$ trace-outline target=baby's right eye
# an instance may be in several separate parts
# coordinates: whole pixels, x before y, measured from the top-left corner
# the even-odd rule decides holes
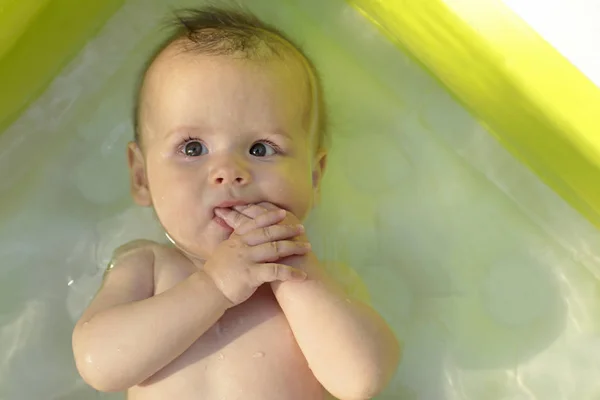
[[[189,141],[184,145],[183,150],[184,154],[189,157],[197,157],[205,154],[209,151],[208,150],[205,145],[201,142],[197,140],[193,140]]]

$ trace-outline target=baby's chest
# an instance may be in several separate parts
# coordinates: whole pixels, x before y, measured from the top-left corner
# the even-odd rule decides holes
[[[227,358],[258,359],[283,352],[295,351],[297,346],[287,320],[280,307],[269,284],[266,284],[257,289],[254,295],[245,302],[226,311],[222,318],[198,339],[196,343],[188,349],[188,355],[194,354],[196,361],[216,360],[221,363]],[[189,261],[176,257],[161,260],[161,269],[156,271],[155,290],[155,296],[168,290],[187,278],[197,271],[197,267]]]
[[[256,394],[253,398],[270,399],[273,394],[280,398],[279,394],[285,393],[284,398],[303,399],[321,398],[322,388],[312,374],[291,330],[288,321],[274,295],[270,285],[266,284],[258,289],[253,296],[243,303],[226,311],[222,317],[177,358],[146,382],[154,391],[161,392],[183,391],[187,393],[205,393],[204,398],[237,398],[240,392]],[[171,260],[163,260],[163,269],[155,271],[155,295],[170,289],[197,271],[197,266],[176,257]]]
[[[225,347],[230,345],[234,342],[255,344],[259,345],[263,343],[268,344],[273,340],[270,336],[280,336],[290,330],[288,323],[269,285],[265,284],[257,290],[255,294],[245,302],[228,310],[218,322],[205,334],[203,339],[210,341]]]
[[[182,399],[226,399],[238,399],[242,398],[267,400],[278,399],[302,400],[323,399],[323,389],[312,373],[292,333],[286,318],[274,297],[269,285],[263,285],[255,295],[242,304],[230,310],[181,355],[147,382],[154,391],[169,394],[169,396],[155,398],[172,398],[172,392],[187,393],[178,397]]]
[[[192,345],[184,357],[200,361],[199,365],[206,365],[215,379],[221,376],[235,376],[239,383],[248,380],[247,385],[262,380],[266,375],[286,382],[293,377],[287,375],[292,371],[298,371],[307,369],[305,360],[298,346],[287,320],[275,298],[269,285],[263,285],[250,299],[238,306],[227,311],[224,316]]]

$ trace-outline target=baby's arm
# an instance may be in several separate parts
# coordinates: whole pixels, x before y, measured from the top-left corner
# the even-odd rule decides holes
[[[130,249],[116,257],[114,267],[106,276],[102,288],[75,327],[73,334],[73,349],[77,367],[85,381],[99,391],[123,391],[144,381],[149,378],[180,355],[189,347],[223,315],[230,303],[207,274],[198,271],[169,290],[154,297],[154,263],[157,246],[147,243]]]
[[[311,252],[301,257],[288,257],[280,262],[302,270],[308,274],[308,279],[303,282],[273,282],[272,286],[277,299],[287,318],[296,339],[315,376],[328,392],[343,400],[371,398],[377,394],[387,385],[397,368],[400,356],[400,347],[393,333],[381,316],[367,304],[352,296],[325,273],[314,253]],[[237,231],[239,225],[248,220],[260,218],[265,212],[273,212],[280,209],[269,202],[254,205],[238,207],[219,216]],[[298,219],[288,211],[283,223],[299,223]],[[295,238],[300,241],[308,241],[304,234]]]
[[[373,397],[385,388],[396,371],[400,356],[400,347],[392,331],[383,319],[367,304],[352,296],[329,277],[321,267],[316,257],[312,253],[306,256],[290,259],[288,264],[305,270],[309,277],[306,281],[297,283],[275,282],[272,286],[279,303],[287,318],[298,343],[304,354],[314,375],[328,391],[339,399],[368,399]]]
[[[276,225],[285,218],[285,213],[274,211],[244,225],[237,234],[220,244],[202,268],[172,288],[153,297],[156,253],[162,250],[161,263],[190,262],[187,258],[173,255],[162,257],[167,250],[147,242],[117,252],[115,267],[107,274],[104,284],[90,306],[75,327],[73,335],[73,348],[77,366],[82,376],[91,386],[102,391],[122,391],[145,381],[184,352],[222,316],[226,310],[246,300],[264,283],[279,280],[304,280],[305,274],[290,267],[271,262],[288,256],[306,254],[309,250],[305,243],[288,240],[300,233],[297,226]],[[170,267],[161,264],[160,268]]]

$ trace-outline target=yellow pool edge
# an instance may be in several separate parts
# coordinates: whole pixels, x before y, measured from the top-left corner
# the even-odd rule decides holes
[[[600,227],[600,110],[600,89],[513,13],[497,1],[486,0],[485,6],[496,7],[496,12],[474,15],[464,15],[471,10],[482,10],[482,5],[470,7],[468,0],[463,10],[455,10],[441,0],[399,1],[359,0],[346,1],[375,25],[402,50],[414,58],[450,91],[512,154],[529,167],[548,185],[597,227]]]
[[[0,37],[2,41],[0,58],[0,134],[41,94],[60,71],[85,45],[101,28],[106,22],[123,4],[125,0],[82,1],[78,0],[47,0],[39,1],[36,7],[32,9],[30,0],[14,2],[0,16],[0,23],[5,22],[0,29]]]
[[[600,227],[600,133],[600,90],[579,71],[521,20],[505,8],[498,8],[488,15],[464,15],[472,10],[482,10],[481,1],[457,12],[440,0],[398,1],[364,0],[346,0],[371,21],[399,47],[417,60],[487,127],[492,134],[516,157],[531,168],[539,177],[594,224]],[[4,131],[46,88],[59,71],[73,58],[123,4],[125,0],[105,0],[101,2],[83,2],[76,0],[39,0],[33,8],[33,0],[11,1],[0,16],[0,37],[3,41],[0,51],[0,132]],[[499,5],[493,0],[486,0],[486,7]]]
[[[30,24],[38,15],[52,0],[0,0],[0,59],[2,59],[9,50],[14,47],[19,38],[26,32]]]

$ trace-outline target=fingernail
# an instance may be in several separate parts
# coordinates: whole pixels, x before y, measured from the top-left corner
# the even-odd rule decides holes
[[[287,215],[287,214],[286,210],[282,210],[284,209],[278,211],[278,215],[283,217]]]
[[[303,271],[294,269],[293,271],[292,269],[292,277],[294,278],[298,278],[303,279],[307,278],[307,274]]]
[[[307,242],[302,244],[304,245],[303,246],[308,249],[311,249],[312,247],[311,243]]]
[[[304,233],[305,231],[305,227],[302,225],[297,225],[296,227],[299,232]]]

